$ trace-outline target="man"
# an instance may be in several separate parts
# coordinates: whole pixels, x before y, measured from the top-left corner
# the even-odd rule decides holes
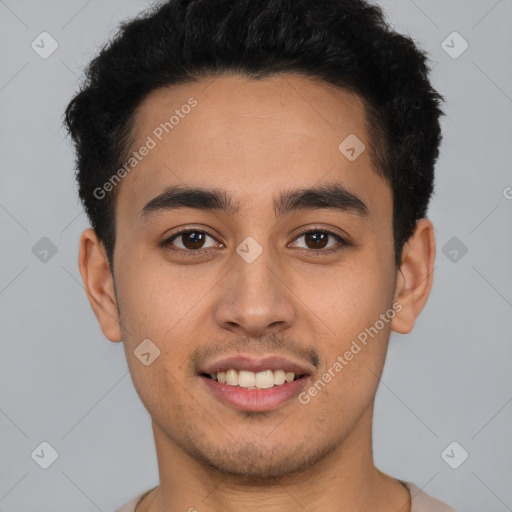
[[[171,0],[127,24],[89,66],[86,83],[67,108],[66,123],[76,145],[79,192],[92,225],[81,237],[79,265],[88,297],[105,336],[113,342],[123,341],[134,385],[152,420],[161,484],[121,507],[122,512],[231,511],[289,511],[304,510],[396,512],[454,511],[409,483],[392,478],[375,468],[372,453],[372,418],[374,401],[391,331],[409,333],[431,290],[435,252],[434,228],[426,216],[440,140],[441,96],[430,86],[425,58],[411,40],[389,30],[379,9],[355,0]]]

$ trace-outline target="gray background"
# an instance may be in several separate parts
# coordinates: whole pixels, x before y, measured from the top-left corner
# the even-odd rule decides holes
[[[1,150],[0,224],[2,236],[0,275],[1,352],[0,363],[0,509],[8,512],[111,511],[159,481],[149,416],[139,401],[129,376],[122,345],[104,339],[86,298],[77,267],[78,239],[87,222],[77,198],[72,149],[61,126],[62,114],[77,85],[82,68],[123,18],[133,16],[149,4],[141,0],[0,1],[0,44],[3,64],[0,70]],[[436,226],[438,247],[433,292],[411,335],[393,335],[375,409],[374,453],[377,466],[395,477],[408,480],[463,512],[512,510],[512,404],[511,339],[512,297],[512,175],[511,171],[512,111],[512,0],[390,0],[380,2],[396,30],[410,34],[432,56],[434,85],[447,99],[444,140],[437,170],[436,193],[428,214]],[[45,440],[58,452],[58,459],[45,471],[30,455]],[[30,45],[46,30],[60,46],[45,60]],[[448,453],[454,465],[465,449],[469,459],[453,470],[440,455],[453,440],[461,445]],[[463,48],[455,30],[470,44],[458,58],[452,56]],[[50,239],[58,252],[40,252],[47,246]]]

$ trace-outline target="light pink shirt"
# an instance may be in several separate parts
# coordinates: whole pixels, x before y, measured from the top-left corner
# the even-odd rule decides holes
[[[411,495],[411,502],[412,504],[410,512],[456,512],[455,510],[444,503],[431,497],[419,489],[415,484],[398,480],[407,487]],[[117,510],[114,512],[134,512],[135,506],[144,493],[141,493]]]

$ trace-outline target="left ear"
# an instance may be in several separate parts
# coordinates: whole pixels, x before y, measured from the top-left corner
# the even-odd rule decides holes
[[[408,241],[404,244],[400,268],[397,274],[397,280],[394,301],[400,304],[402,308],[396,308],[396,314],[391,323],[391,329],[400,334],[407,334],[413,329],[415,321],[425,305],[430,293],[433,282],[433,273],[436,250],[435,234],[432,222],[427,217],[417,221],[414,233]]]

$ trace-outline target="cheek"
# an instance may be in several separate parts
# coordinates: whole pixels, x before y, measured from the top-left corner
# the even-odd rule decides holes
[[[136,357],[128,358],[131,377],[133,384],[140,399],[150,414],[153,419],[162,424],[168,424],[170,419],[174,417],[179,416],[183,419],[191,405],[186,403],[190,398],[183,385],[174,375],[173,363],[169,356],[162,351],[158,358],[148,366],[143,365]]]
[[[157,340],[161,343],[166,339],[173,336],[173,330],[182,328],[182,322],[188,320],[194,316],[194,312],[209,288],[210,278],[206,275],[193,274],[189,269],[185,272],[177,267],[173,270],[170,266],[160,261],[151,261],[147,258],[141,259],[140,264],[126,262],[120,266],[119,273],[124,277],[118,287],[118,296],[123,325],[126,331],[127,339],[131,340],[148,338]]]
[[[313,312],[320,328],[331,342],[343,341],[358,334],[362,329],[374,323],[389,306],[392,295],[392,282],[386,269],[380,268],[375,264],[366,264],[359,260],[356,264],[352,263],[342,264],[336,267],[311,268],[301,273],[301,277],[295,293],[300,297],[306,308]]]
[[[394,315],[390,298],[392,290],[390,278],[385,269],[364,265],[349,265],[329,273],[329,278],[323,280],[319,287],[318,275],[301,283],[303,287],[301,294],[305,298],[304,302],[315,314],[315,323],[322,338],[317,343],[324,356],[324,365],[319,376],[321,382],[317,384],[318,396],[323,395],[322,400],[328,396],[341,407],[352,405],[357,408],[357,402],[366,403],[373,395],[384,363],[391,327],[391,321]]]
[[[326,425],[333,429],[349,430],[365,410],[369,408],[373,402],[384,364],[387,348],[387,342],[389,335],[389,323],[379,330],[371,330],[375,322],[370,325],[362,323],[363,328],[347,321],[335,334],[328,344],[324,342],[324,364],[320,367],[319,371],[301,397],[301,403],[308,403],[309,411],[313,416],[324,417]]]
[[[153,265],[146,259],[144,264],[137,265],[125,263],[122,269],[123,275],[133,275],[134,279],[123,279],[118,288],[124,344],[127,358],[134,385],[141,399],[148,408],[157,406],[160,400],[167,404],[172,395],[174,406],[179,407],[179,398],[190,377],[187,372],[191,349],[198,343],[200,331],[191,327],[201,324],[198,315],[204,314],[204,307],[200,307],[210,286],[206,278],[190,279],[189,275],[185,276],[183,272],[170,271],[169,266],[164,266],[157,262]],[[156,358],[147,366],[138,357],[142,354],[143,340],[149,340],[148,349],[144,348],[144,352],[150,352],[150,361],[155,353]]]

